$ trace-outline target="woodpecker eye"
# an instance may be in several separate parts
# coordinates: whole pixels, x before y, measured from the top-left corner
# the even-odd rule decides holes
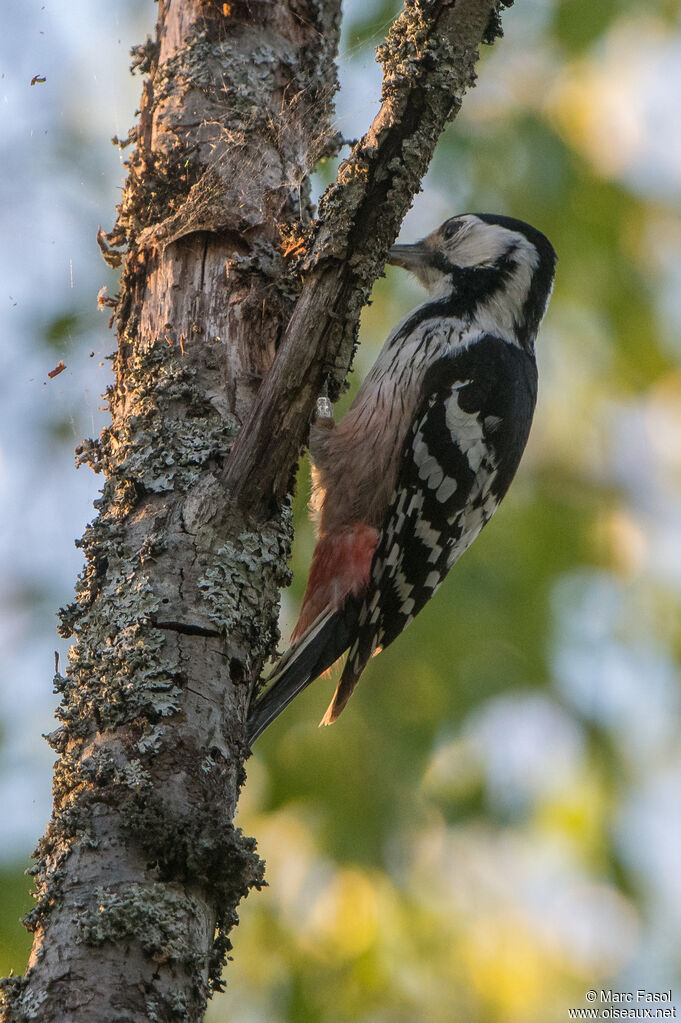
[[[452,220],[446,224],[443,230],[443,236],[444,240],[449,240],[455,236],[461,228],[461,223],[457,221]]]

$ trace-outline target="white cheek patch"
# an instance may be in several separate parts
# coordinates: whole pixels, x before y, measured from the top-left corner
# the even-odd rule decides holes
[[[539,257],[536,247],[521,233],[497,224],[489,224],[474,217],[466,218],[468,224],[453,240],[452,244],[447,247],[447,254],[453,264],[463,267],[469,267],[494,264],[501,256],[517,251],[522,257],[520,264],[526,267],[530,274],[537,268]]]
[[[478,222],[472,229],[456,237],[456,243],[449,251],[450,259],[457,265],[463,267],[469,267],[492,263],[496,261],[508,247],[509,237],[509,232],[502,230],[495,225],[488,225]]]
[[[522,318],[523,307],[531,289],[533,277],[539,263],[539,254],[535,246],[521,233],[470,217],[465,219],[467,225],[448,248],[447,256],[454,265],[464,268],[491,266],[505,256],[509,257],[503,286],[476,307],[474,318],[475,325],[487,333],[497,335],[502,334],[508,342],[518,344],[516,329]]]

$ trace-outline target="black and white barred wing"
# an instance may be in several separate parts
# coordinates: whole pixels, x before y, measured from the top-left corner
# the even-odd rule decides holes
[[[372,654],[392,642],[409,624],[438,589],[449,570],[471,544],[497,508],[514,475],[526,443],[536,397],[536,370],[533,358],[504,341],[489,336],[458,355],[440,360],[428,373],[424,386],[424,396],[405,441],[395,493],[372,563],[369,586],[359,612],[358,629],[336,694],[323,721],[330,723],[339,715]]]

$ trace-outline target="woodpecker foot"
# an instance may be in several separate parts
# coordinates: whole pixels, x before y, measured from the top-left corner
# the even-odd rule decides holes
[[[333,405],[327,396],[321,396],[317,398],[316,411],[316,420],[331,420],[333,423]]]

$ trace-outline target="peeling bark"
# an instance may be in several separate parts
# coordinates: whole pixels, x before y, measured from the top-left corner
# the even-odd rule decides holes
[[[156,40],[135,49],[133,67],[147,75],[127,182],[113,232],[99,239],[106,260],[124,265],[117,314],[116,380],[108,393],[112,426],[80,448],[79,457],[106,477],[95,520],[80,541],[86,560],[74,603],[62,611],[62,633],[76,638],[66,676],[55,676],[62,726],[48,738],[60,755],[55,770],[53,816],[36,854],[37,903],[27,922],[35,936],[27,974],[4,982],[2,1019],[9,1021],[199,1021],[220,979],[239,900],[264,881],[254,842],[232,825],[247,751],[242,734],[249,696],[277,640],[278,589],[286,584],[291,528],[289,492],[316,395],[326,379],[336,395],[349,369],[360,310],[427,166],[439,134],[472,83],[478,43],[497,34],[499,0],[409,1],[379,55],[384,67],[383,105],[367,135],[355,146],[312,222],[307,176],[319,158],[338,148],[332,122],[340,0],[160,0]]]

